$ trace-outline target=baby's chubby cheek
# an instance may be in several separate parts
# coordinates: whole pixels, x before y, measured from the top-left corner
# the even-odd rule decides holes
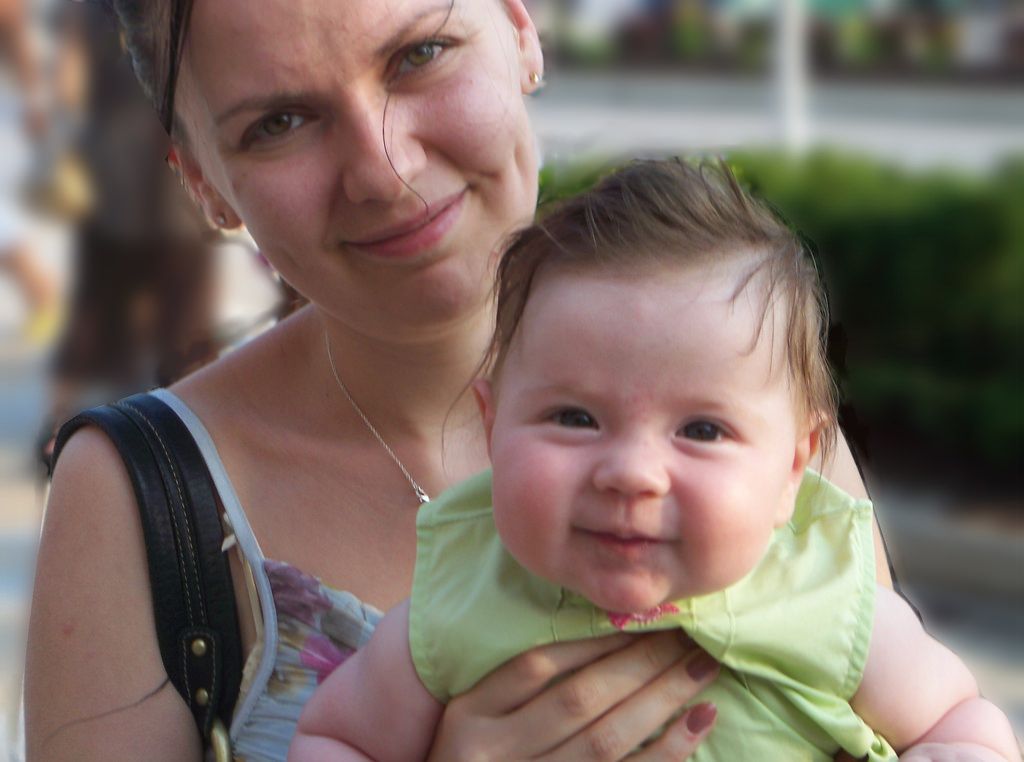
[[[737,582],[747,575],[762,559],[770,541],[772,528],[768,523],[744,524],[714,527],[701,538],[698,548],[689,559],[689,564],[701,579],[702,592],[709,592],[725,588]]]
[[[504,478],[500,469],[496,473],[493,486],[493,513],[496,529],[505,547],[520,564],[533,573],[552,581],[555,574],[554,563],[560,555],[559,550],[567,531],[567,513],[552,503],[553,494],[542,488],[543,480],[535,481],[528,478]]]

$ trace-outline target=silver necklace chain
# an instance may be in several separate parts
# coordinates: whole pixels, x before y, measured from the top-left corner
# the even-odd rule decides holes
[[[326,350],[330,368],[335,381],[354,410],[362,420],[366,427],[400,470],[412,488],[418,500],[421,505],[431,501],[428,495],[414,479],[392,449],[383,438],[354,399],[348,389],[339,376],[333,359],[329,337],[325,330],[324,337]]]

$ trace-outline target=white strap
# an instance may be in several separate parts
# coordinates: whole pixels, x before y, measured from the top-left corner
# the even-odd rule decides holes
[[[263,563],[264,556],[218,453],[212,438],[200,420],[182,400],[165,388],[151,392],[175,412],[191,433],[205,461],[244,559],[248,562],[256,588],[262,613],[263,647],[258,666],[249,689],[236,707],[229,735],[234,741],[263,691],[273,671],[278,643],[277,614],[270,583]]]

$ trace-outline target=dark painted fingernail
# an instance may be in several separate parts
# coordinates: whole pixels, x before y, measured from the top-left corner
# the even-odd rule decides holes
[[[700,651],[687,663],[687,671],[691,678],[696,681],[702,680],[709,676],[718,669],[719,665],[717,661],[704,651]]]
[[[717,716],[717,709],[712,703],[702,703],[692,708],[688,713],[686,721],[687,730],[694,735],[698,735],[708,729],[714,722]]]

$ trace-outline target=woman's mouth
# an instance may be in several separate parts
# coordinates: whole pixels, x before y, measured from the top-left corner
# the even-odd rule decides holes
[[[345,242],[348,247],[375,257],[394,259],[410,258],[436,247],[456,223],[461,212],[466,191],[462,190],[433,204],[420,215],[408,221],[376,233],[362,240]]]

